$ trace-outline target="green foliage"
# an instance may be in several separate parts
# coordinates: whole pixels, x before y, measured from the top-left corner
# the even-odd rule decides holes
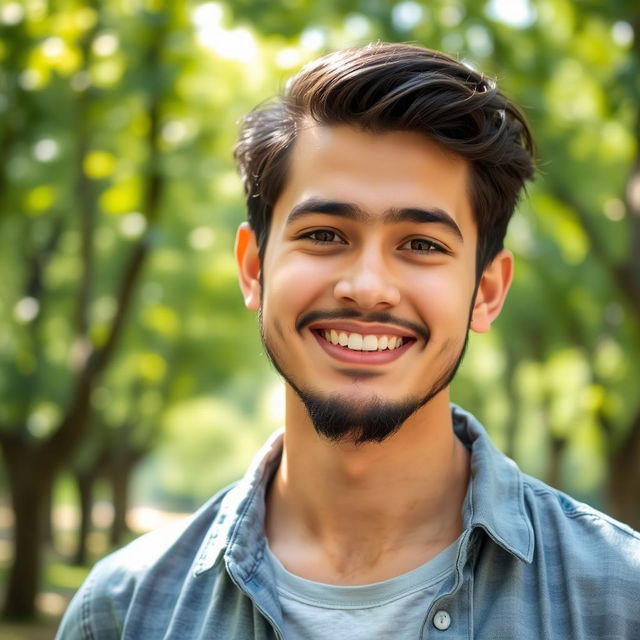
[[[164,438],[146,471],[154,477],[153,487],[149,488],[150,493],[160,500],[177,502],[191,510],[212,496],[212,488],[221,487],[233,482],[244,473],[255,451],[259,448],[274,425],[267,420],[257,425],[255,417],[242,412],[236,398],[226,399],[198,397],[175,405],[166,414],[164,420]]]
[[[43,2],[5,3],[0,9],[0,141],[3,151],[0,169],[0,271],[4,277],[0,293],[0,427],[37,440],[50,436],[64,413],[83,353],[104,345],[118,305],[118,284],[133,247],[143,237],[149,254],[116,354],[92,395],[94,429],[77,464],[89,464],[105,441],[126,437],[131,446],[160,448],[147,468],[161,470],[162,492],[203,496],[238,474],[263,436],[259,391],[274,382],[261,350],[254,316],[245,311],[236,284],[232,247],[235,227],[244,217],[241,188],[230,158],[238,120],[254,105],[275,93],[297,66],[331,48],[378,39],[413,41],[448,51],[494,75],[527,111],[540,145],[540,176],[515,218],[508,240],[518,259],[513,293],[492,335],[474,338],[455,390],[456,398],[484,417],[504,445],[529,469],[545,474],[547,438],[557,437],[571,442],[563,479],[587,492],[603,483],[606,456],[623,438],[639,407],[635,386],[640,325],[637,308],[615,274],[631,257],[631,215],[625,189],[638,144],[635,126],[640,95],[639,62],[632,30],[639,25],[635,2],[594,3],[545,0],[515,2],[434,0],[430,3],[290,0],[284,3],[250,2]],[[94,271],[86,308],[87,332],[79,331],[79,290],[88,266]],[[157,217],[148,217],[149,179],[157,173],[164,184]],[[82,219],[91,220],[92,265],[82,253]],[[158,33],[164,33],[156,71],[149,73],[149,57]],[[158,126],[158,153],[149,150],[149,134]],[[152,104],[159,104],[159,123],[153,121]]]

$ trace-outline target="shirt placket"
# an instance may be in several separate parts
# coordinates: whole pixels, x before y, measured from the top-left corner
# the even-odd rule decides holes
[[[421,632],[420,640],[473,640],[473,604],[472,600],[473,586],[473,569],[476,545],[474,544],[476,537],[472,531],[466,531],[463,535],[457,560],[453,581],[448,581],[443,584],[440,592],[429,607]]]

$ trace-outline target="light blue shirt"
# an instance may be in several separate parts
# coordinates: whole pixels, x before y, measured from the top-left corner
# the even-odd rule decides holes
[[[452,544],[429,561],[412,570],[387,580],[365,585],[349,586],[326,584],[308,580],[290,573],[266,546],[265,561],[272,563],[283,616],[283,631],[286,638],[312,638],[316,640],[370,640],[374,638],[392,638],[396,640],[414,640],[420,637],[426,607],[430,604],[438,590],[438,585],[454,571],[457,544]]]
[[[434,598],[425,604],[420,638],[456,639],[517,640],[638,640],[640,636],[640,535],[603,514],[520,472],[516,465],[493,446],[481,425],[468,412],[452,407],[456,435],[471,450],[471,479],[463,509],[464,530],[458,541],[453,572],[439,584]],[[281,434],[276,434],[263,448],[240,483],[222,491],[186,522],[148,534],[99,562],[69,606],[57,635],[58,640],[161,640],[237,640],[282,638],[282,612],[271,564],[262,561],[265,550],[264,523],[266,487],[279,462],[282,448]]]

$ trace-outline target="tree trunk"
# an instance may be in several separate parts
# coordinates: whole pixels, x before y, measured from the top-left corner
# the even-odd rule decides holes
[[[95,481],[95,474],[88,472],[75,472],[74,477],[78,493],[80,512],[80,522],[78,528],[77,535],[76,548],[73,559],[73,563],[77,565],[86,565],[88,562],[88,556],[87,539],[92,527],[93,489]]]
[[[114,547],[122,544],[124,536],[131,531],[126,520],[129,509],[131,479],[135,468],[147,451],[141,447],[134,447],[128,450],[116,452],[110,470],[110,479],[112,491],[112,498],[114,513],[110,534],[110,542]]]
[[[129,486],[131,474],[135,464],[135,460],[128,459],[124,459],[114,463],[111,475],[112,499],[114,511],[110,532],[110,544],[114,546],[118,546],[122,543],[124,535],[130,531],[126,520],[129,503]]]
[[[637,530],[640,530],[640,412],[635,417],[628,436],[619,448],[609,457],[608,480],[607,486],[608,508],[611,515],[628,524]]]
[[[54,515],[53,512],[53,481],[48,492],[43,492],[43,541],[53,549],[55,545],[55,528],[53,520]]]
[[[512,459],[516,460],[520,412],[520,395],[516,384],[517,360],[514,353],[509,347],[505,347],[504,351],[506,359],[505,386],[509,401],[508,416],[506,424],[505,454]]]
[[[549,460],[546,475],[546,482],[551,486],[560,489],[562,488],[562,474],[561,474],[563,455],[566,448],[567,442],[566,438],[562,438],[551,435],[550,437]]]
[[[542,401],[542,413],[545,430],[548,435],[549,448],[548,451],[548,462],[545,477],[545,482],[555,488],[562,489],[562,462],[567,443],[567,438],[556,436],[553,432],[551,416],[551,401],[550,392],[546,391]]]
[[[7,463],[9,481],[11,485],[12,505],[14,513],[14,555],[9,574],[3,614],[6,618],[17,619],[29,619],[35,616],[35,599],[40,581],[42,558],[42,546],[46,513],[45,508],[49,502],[46,497],[51,495],[53,476],[48,467],[43,466],[30,445],[13,442],[11,447],[5,447],[5,459]]]

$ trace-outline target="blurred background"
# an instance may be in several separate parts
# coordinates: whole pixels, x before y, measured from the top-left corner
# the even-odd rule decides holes
[[[195,509],[219,488],[240,476],[257,448],[282,419],[281,388],[261,351],[255,317],[244,309],[236,281],[232,249],[235,228],[244,217],[242,190],[230,156],[240,117],[279,90],[301,64],[331,49],[378,39],[413,42],[444,50],[492,76],[526,111],[539,144],[540,172],[512,223],[506,243],[518,256],[515,283],[503,314],[489,335],[473,336],[453,391],[454,399],[477,414],[500,447],[525,470],[637,527],[640,523],[640,155],[640,6],[636,0],[405,0],[313,0],[192,2],[175,0],[28,0],[0,2],[0,594],[3,599],[3,638],[51,638],[58,616],[96,558],[130,537]]]

